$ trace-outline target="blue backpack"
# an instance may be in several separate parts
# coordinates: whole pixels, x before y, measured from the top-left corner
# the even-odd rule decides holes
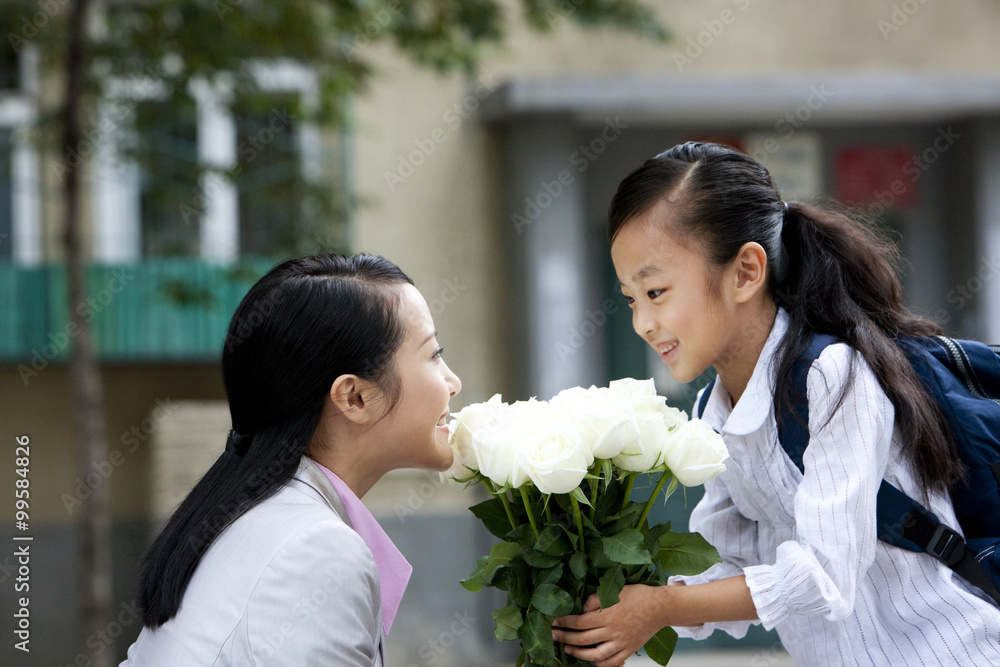
[[[897,341],[923,383],[948,419],[961,458],[967,469],[967,479],[952,489],[951,495],[956,515],[965,537],[940,522],[935,515],[884,479],[877,495],[877,525],[879,539],[894,546],[916,552],[924,552],[944,563],[968,582],[980,588],[1000,606],[1000,434],[1000,346],[990,346],[977,342],[936,336],[923,338],[906,338]],[[778,416],[778,440],[789,457],[803,473],[803,455],[809,440],[806,378],[810,367],[826,347],[839,341],[832,336],[817,334],[794,365],[795,401]],[[701,396],[696,413],[701,417],[715,381],[711,381]]]

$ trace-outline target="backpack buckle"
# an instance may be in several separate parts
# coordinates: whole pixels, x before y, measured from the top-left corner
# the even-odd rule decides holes
[[[960,561],[964,553],[964,539],[958,533],[941,523],[936,529],[929,543],[925,549],[927,553],[951,566]]]

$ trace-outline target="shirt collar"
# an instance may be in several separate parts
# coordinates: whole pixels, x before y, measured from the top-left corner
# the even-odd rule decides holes
[[[351,526],[362,539],[373,555],[378,571],[380,582],[383,631],[388,635],[412,572],[412,567],[394,544],[368,509],[343,480],[330,470],[317,462],[312,461],[321,470],[332,485],[342,502]]]
[[[746,388],[735,406],[732,405],[730,396],[720,380],[716,380],[705,409],[704,419],[713,427],[734,435],[746,435],[759,429],[772,411],[775,381],[773,362],[775,355],[788,326],[789,317],[785,309],[779,308],[772,327],[763,347]]]

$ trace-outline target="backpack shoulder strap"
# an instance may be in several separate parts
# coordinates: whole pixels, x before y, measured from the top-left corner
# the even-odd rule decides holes
[[[696,406],[695,412],[695,416],[700,419],[703,415],[707,405],[710,396],[713,390],[716,378],[713,378],[705,387]]]
[[[914,552],[925,552],[944,563],[961,577],[984,591],[1000,605],[1000,596],[990,576],[977,561],[974,552],[957,532],[940,522],[936,516],[896,487],[883,479],[877,497],[877,533],[879,539],[889,544]],[[804,472],[803,455],[809,443],[807,380],[809,369],[827,346],[839,341],[831,335],[816,334],[810,342],[805,351],[793,365],[794,399],[791,405],[784,407],[776,417],[779,442],[786,453],[799,470]],[[958,377],[962,377],[961,367],[964,363],[969,385],[981,381],[971,371],[964,349],[955,341],[934,339],[949,358],[948,364]],[[990,392],[979,384],[980,397]]]
[[[829,345],[839,342],[835,337],[825,334],[815,334],[804,352],[793,364],[793,400],[791,405],[782,407],[776,416],[779,443],[800,472],[804,472],[803,457],[805,449],[809,442],[807,381],[808,373],[812,365]]]

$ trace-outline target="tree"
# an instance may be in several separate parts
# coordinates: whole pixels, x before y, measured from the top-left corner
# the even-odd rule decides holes
[[[45,76],[63,82],[63,93],[40,125],[40,136],[49,138],[48,150],[55,153],[50,176],[60,182],[64,216],[64,241],[72,338],[71,371],[80,466],[84,474],[107,456],[101,379],[88,322],[76,306],[86,298],[86,254],[81,246],[81,147],[86,138],[106,132],[97,109],[112,82],[143,80],[155,83],[158,110],[151,115],[132,109],[127,125],[136,142],[126,142],[125,157],[141,162],[159,160],[152,142],[144,140],[158,116],[180,117],[196,84],[224,88],[232,99],[251,108],[269,104],[257,85],[256,68],[263,61],[292,61],[307,66],[317,77],[319,96],[308,105],[293,101],[292,113],[333,132],[348,126],[347,100],[363,91],[374,70],[365,49],[374,42],[394,43],[411,60],[442,72],[473,72],[486,47],[502,42],[511,20],[501,0],[113,0],[93,6],[90,0],[5,0],[0,16],[6,38],[16,53],[30,45],[39,48]],[[521,0],[522,20],[541,33],[552,31],[567,18],[582,25],[617,27],[655,39],[666,37],[663,28],[640,0]],[[110,520],[107,485],[97,488],[81,512],[85,637],[106,628],[111,598]],[[351,196],[294,174],[294,188],[276,196],[313,199],[324,220],[338,220]],[[92,656],[94,665],[110,665],[111,651]],[[201,174],[218,166],[195,164],[191,166]],[[221,177],[240,178],[233,169]],[[123,127],[106,128],[119,133]]]

